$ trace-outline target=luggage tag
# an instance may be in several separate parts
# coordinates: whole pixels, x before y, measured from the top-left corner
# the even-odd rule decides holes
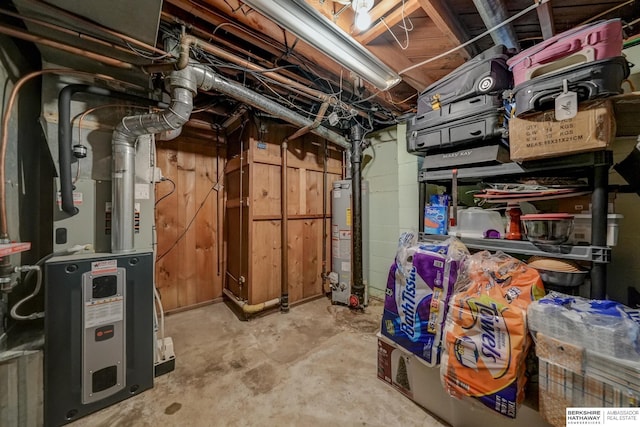
[[[578,99],[577,92],[572,91],[568,91],[568,84],[566,78],[563,81],[563,93],[556,97],[555,102],[555,117],[558,121],[570,119],[576,116],[578,109]]]

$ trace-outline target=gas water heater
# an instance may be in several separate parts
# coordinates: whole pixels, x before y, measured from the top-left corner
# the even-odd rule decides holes
[[[350,299],[352,295],[352,211],[352,180],[340,180],[333,183],[332,196],[332,270],[334,278],[331,282],[332,296],[332,303],[350,305]],[[365,298],[364,305],[368,304],[369,252],[368,232],[369,228],[369,186],[367,181],[363,181],[361,186],[362,194],[362,218],[363,240],[362,244],[363,254],[363,279],[365,287]]]

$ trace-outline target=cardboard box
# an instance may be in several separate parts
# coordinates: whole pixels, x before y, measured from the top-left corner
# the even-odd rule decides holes
[[[555,110],[544,111],[525,118],[514,118],[509,121],[509,134],[510,154],[512,161],[520,161],[559,156],[602,149],[607,147],[616,134],[615,120],[611,101],[601,100],[580,104],[579,111],[574,118],[561,121],[555,121]]]
[[[559,212],[573,214],[587,214],[592,213],[591,204],[591,195],[584,195],[586,196],[567,197],[569,198],[558,199],[557,204],[558,207],[556,211]],[[615,203],[616,193],[609,193],[608,208],[608,213],[611,214],[615,213]]]
[[[624,408],[637,407],[636,393],[632,390],[611,385],[587,374],[570,370],[564,366],[539,358],[540,413],[542,418],[555,427],[564,427],[566,423],[565,415],[567,407],[599,407]]]
[[[439,367],[428,367],[420,358],[378,333],[378,378],[388,384],[435,416],[455,427],[542,427],[549,426],[540,416],[536,410],[528,406],[526,402],[518,408],[518,414],[515,420],[501,415],[472,400],[459,400],[448,395],[441,384]]]

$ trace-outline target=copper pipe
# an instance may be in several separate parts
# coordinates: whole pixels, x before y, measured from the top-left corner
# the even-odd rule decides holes
[[[123,41],[127,42],[154,53],[165,56],[166,52],[154,46],[145,43],[121,33],[110,29],[94,22],[83,18],[64,9],[39,0],[23,0],[29,3],[34,4],[48,9],[70,20],[75,21],[85,27],[90,27],[97,31],[110,35]]]
[[[313,89],[296,81],[281,75],[273,71],[268,71],[264,68],[251,62],[245,60],[216,46],[201,40],[191,35],[185,35],[182,40],[181,47],[188,46],[198,47],[205,51],[219,58],[230,62],[250,70],[257,72],[278,82],[286,86],[289,91],[293,91],[302,95],[325,102],[329,102],[330,105],[339,105],[348,111],[352,108],[340,101],[334,96],[329,95],[321,91]],[[358,110],[358,114],[363,117],[367,117],[367,113]],[[181,51],[181,57],[185,52]]]
[[[115,49],[128,54],[135,54],[129,49],[104,40],[76,31],[72,30],[50,23],[34,18],[23,16],[5,9],[0,8],[0,13],[9,16],[20,19],[26,22],[31,22],[42,27],[51,29],[70,35],[98,44]]]
[[[110,76],[66,69],[47,69],[33,72],[26,75],[19,79],[15,84],[9,96],[2,123],[0,145],[0,240],[9,240],[7,217],[6,188],[6,157],[8,142],[8,130],[13,106],[17,98],[18,92],[27,82],[36,77],[46,74],[64,74],[78,76],[93,77],[97,77],[104,80],[118,82],[118,80]]]
[[[269,68],[274,67],[273,63],[268,61],[252,52],[234,45],[226,39],[217,36],[192,25],[169,13],[163,11],[160,16],[165,22],[176,23],[182,26],[188,27],[193,35],[209,42],[218,45],[224,46],[234,51],[238,55],[243,58],[248,58],[253,59],[256,63],[261,62]],[[298,82],[308,86],[312,85],[312,81],[303,78],[285,69],[280,71],[283,75],[295,78]]]
[[[180,42],[180,50],[178,60],[172,62],[146,65],[142,67],[143,71],[150,74],[159,73],[165,73],[171,71],[185,69],[189,62],[190,47],[196,42],[195,36],[187,35],[182,35]]]
[[[268,63],[265,59],[248,50],[240,48],[229,41],[221,37],[219,37],[210,32],[205,31],[188,23],[181,19],[165,11],[161,11],[161,18],[163,21],[189,28],[190,32],[197,37],[207,40],[211,43],[215,42],[216,44],[223,45],[234,50],[245,57],[249,57],[257,61],[261,61]]]
[[[38,36],[27,33],[17,29],[5,26],[0,26],[0,33],[13,37],[25,40],[34,43],[58,49],[70,53],[81,56],[115,67],[125,69],[132,69],[136,68],[132,64],[82,49],[74,47],[58,42]]]
[[[253,63],[240,58],[233,54],[221,49],[216,46],[198,39],[187,34],[186,38],[189,38],[190,45],[194,47],[198,47],[211,54],[217,57],[253,71],[258,72],[265,76],[270,78],[284,85],[288,86],[288,89],[293,90],[302,94],[324,101],[329,100],[330,96],[320,91],[312,89],[306,86],[272,71],[267,71],[262,67]],[[334,98],[334,104],[338,101]]]

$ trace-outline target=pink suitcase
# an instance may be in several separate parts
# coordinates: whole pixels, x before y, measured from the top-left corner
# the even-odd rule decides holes
[[[511,58],[507,62],[513,74],[515,86],[532,79],[567,69],[580,64],[620,56],[623,42],[622,25],[620,19],[612,19],[574,28],[559,34],[543,42],[523,51]]]

